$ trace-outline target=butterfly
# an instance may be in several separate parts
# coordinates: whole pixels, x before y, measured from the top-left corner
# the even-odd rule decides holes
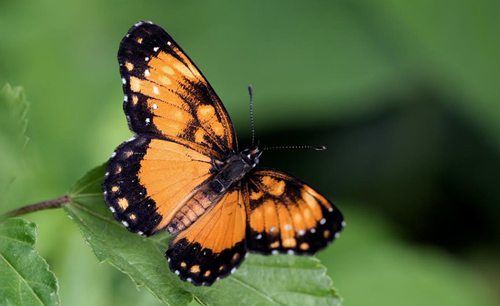
[[[135,136],[118,146],[110,158],[102,185],[105,202],[117,220],[132,232],[148,237],[165,229],[173,236],[165,255],[171,270],[183,280],[199,285],[211,285],[217,280],[234,272],[249,252],[268,254],[286,253],[293,254],[314,254],[338,236],[345,224],[342,213],[321,194],[298,179],[278,170],[256,167],[263,151],[257,147],[240,151],[231,120],[220,99],[197,67],[166,31],[151,22],[139,22],[131,28],[121,42],[118,55],[124,93],[124,109],[129,125]]]

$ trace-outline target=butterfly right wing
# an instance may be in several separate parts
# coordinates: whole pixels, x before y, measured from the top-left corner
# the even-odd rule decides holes
[[[218,279],[227,276],[237,268],[245,258],[246,212],[239,187],[227,192],[227,193],[208,211],[193,224],[178,235],[172,240],[166,254],[169,263],[170,269],[182,279],[197,285],[210,285]]]
[[[337,238],[345,224],[341,211],[323,196],[303,182],[288,174],[272,169],[259,169],[251,171],[244,180],[243,195],[247,209],[248,220],[247,233],[247,247],[249,251],[267,254],[285,253],[302,254],[313,254],[327,246],[333,239]]]

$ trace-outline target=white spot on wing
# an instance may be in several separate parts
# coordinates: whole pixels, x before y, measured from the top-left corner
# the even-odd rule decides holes
[[[174,274],[175,273],[177,275],[181,274],[180,273],[179,270],[175,270]]]
[[[145,121],[147,124],[150,123],[150,118],[146,118]]]
[[[256,237],[257,240],[260,240],[262,237],[261,233],[260,235],[259,233]]]
[[[146,62],[149,61],[150,58],[149,57],[145,57],[145,60]]]
[[[124,97],[124,102],[128,102],[128,97],[126,94]]]
[[[310,231],[311,233],[315,233],[316,231],[315,227],[314,229],[313,227]]]
[[[158,108],[157,104],[153,104],[152,108],[154,109],[152,110],[156,110]]]
[[[116,211],[114,207],[109,207],[110,211],[113,213],[117,212]]]
[[[285,230],[290,230],[292,228],[290,224],[287,224],[284,226]]]
[[[292,250],[288,250],[288,252],[287,253],[291,255],[295,254],[294,253],[294,251]]]
[[[111,158],[115,157],[116,156],[116,152],[113,152],[111,156]]]
[[[231,270],[231,274],[234,274],[236,270],[236,267],[233,267]]]
[[[126,79],[124,78],[122,78],[122,83],[125,84],[126,84]]]
[[[343,228],[344,227],[346,226],[346,222],[344,221],[343,220],[341,224]]]
[[[327,210],[330,212],[334,211],[333,210],[333,208],[331,207]]]
[[[126,227],[130,226],[129,225],[127,221],[122,221],[121,223]]]
[[[154,52],[157,52],[159,49],[159,47],[155,47],[153,48]]]
[[[322,218],[319,223],[322,225],[326,223],[326,219],[324,218]]]
[[[270,228],[270,232],[274,232],[275,231],[275,227],[274,226]]]
[[[304,235],[305,234],[305,230],[302,229],[298,231],[299,236],[300,235]]]
[[[159,91],[157,87],[155,86],[154,85],[153,90],[155,94],[159,94]]]
[[[338,233],[335,233],[334,237],[335,239],[339,237],[340,236],[340,232],[336,232]]]
[[[145,233],[141,231],[137,231],[137,234],[142,235]]]
[[[271,253],[274,255],[278,254],[279,252],[277,250],[273,250]]]
[[[150,72],[147,68],[144,73],[146,75],[144,76],[149,76],[150,74]]]
[[[171,46],[171,42],[169,40],[167,43],[168,46]]]
[[[192,279],[191,278],[187,278],[186,281],[191,283],[192,281]]]

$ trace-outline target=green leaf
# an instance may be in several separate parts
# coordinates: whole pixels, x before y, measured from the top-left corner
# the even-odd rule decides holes
[[[5,192],[15,179],[15,173],[18,172],[22,164],[18,159],[23,150],[28,140],[25,134],[27,126],[27,122],[26,115],[30,104],[26,100],[23,87],[16,87],[12,88],[8,83],[0,91],[0,149],[0,170],[0,194],[2,194],[0,199],[4,200],[4,196]]]
[[[47,262],[35,251],[34,247],[36,240],[36,224],[23,219],[8,219],[0,223],[0,305],[57,305],[60,303],[58,293],[58,287],[57,278],[49,269]]]
[[[26,100],[23,88],[19,86],[12,88],[9,84],[5,84],[0,91],[0,130],[4,133],[3,137],[8,137],[22,149],[26,144],[28,140],[27,136],[25,134],[28,122],[26,115],[29,108],[29,104]]]
[[[194,299],[203,305],[340,305],[341,299],[333,288],[331,279],[325,275],[326,270],[315,257],[286,255],[264,256],[251,254],[234,274],[217,282],[212,287],[198,287],[180,280],[169,268],[164,256],[170,237],[164,232],[148,239],[129,232],[115,220],[104,202],[100,185],[105,171],[105,164],[91,171],[78,182],[70,191],[71,202],[64,207],[70,217],[75,221],[86,241],[101,262],[108,262],[129,276],[138,287],[145,287],[161,301],[171,305],[187,305]]]

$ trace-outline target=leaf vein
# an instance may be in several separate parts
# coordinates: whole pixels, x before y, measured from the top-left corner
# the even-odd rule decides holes
[[[33,290],[26,280],[25,280],[23,276],[18,273],[18,272],[4,256],[0,253],[0,258],[5,262],[8,267],[17,274],[19,278],[26,286],[29,290],[36,298],[40,304],[41,305],[43,305],[43,303],[39,296]],[[21,286],[21,282],[20,281],[19,286]],[[21,292],[21,287],[19,291]]]
[[[286,305],[279,302],[267,295],[263,292],[239,279],[232,275],[227,278],[230,279],[241,286],[246,288],[256,293],[269,301],[275,305],[279,305],[286,306]]]

